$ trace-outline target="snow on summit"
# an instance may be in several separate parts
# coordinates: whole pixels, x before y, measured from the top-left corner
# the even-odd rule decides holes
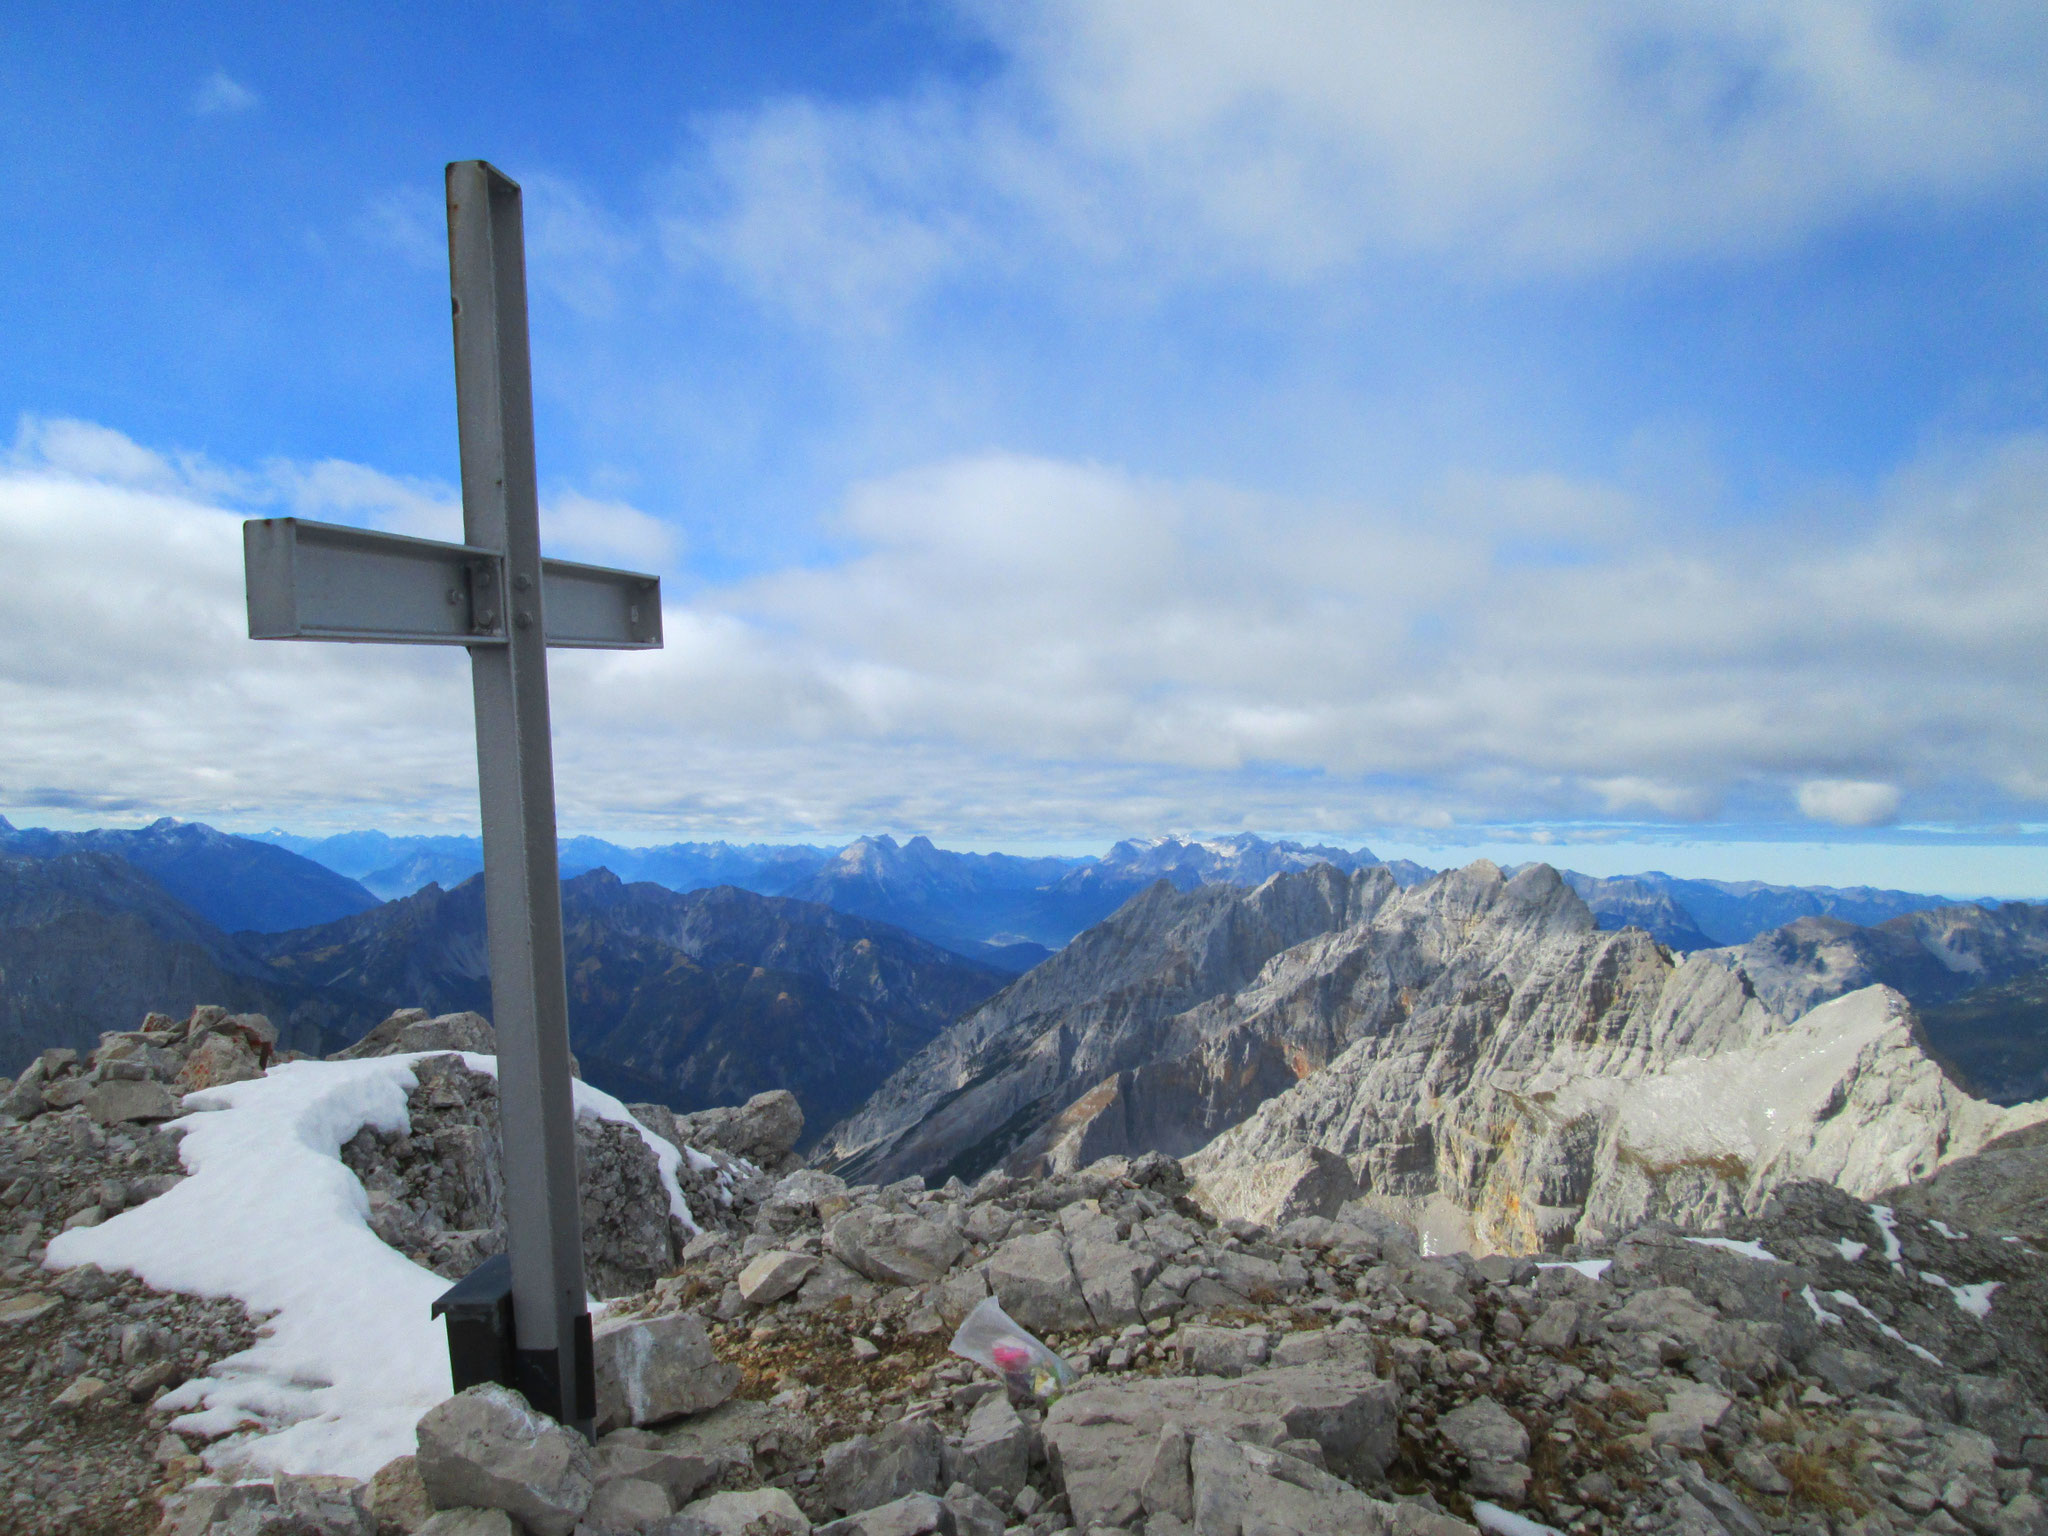
[[[412,1453],[417,1419],[452,1392],[446,1335],[429,1309],[452,1282],[406,1257],[372,1233],[364,1185],[340,1158],[341,1147],[364,1128],[397,1133],[409,1130],[408,1099],[423,1052],[351,1061],[285,1063],[256,1078],[187,1095],[180,1156],[190,1175],[166,1193],[95,1226],[72,1228],[51,1241],[45,1263],[58,1270],[86,1264],[131,1272],[160,1290],[236,1298],[263,1322],[255,1345],[218,1362],[163,1402],[183,1412],[172,1427],[215,1438],[207,1459],[216,1470],[249,1476],[275,1472],[328,1473],[366,1479],[393,1457]],[[695,1229],[677,1181],[678,1151],[638,1126],[619,1101],[579,1080],[574,1085],[577,1114],[632,1125],[656,1155],[673,1215]],[[472,1071],[495,1075],[495,1057],[464,1052],[461,1060]]]

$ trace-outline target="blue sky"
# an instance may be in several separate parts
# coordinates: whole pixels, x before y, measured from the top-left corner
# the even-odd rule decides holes
[[[2048,712],[2040,698],[2048,479],[2048,16],[2024,4],[1377,6],[1131,4],[320,8],[11,5],[0,19],[0,423],[1,556],[25,576],[0,596],[0,809],[18,821],[115,822],[164,811],[232,825],[446,827],[474,816],[459,658],[255,645],[237,637],[235,519],[277,511],[453,537],[455,452],[439,172],[446,159],[486,155],[526,186],[545,537],[562,551],[662,570],[671,646],[662,656],[557,659],[562,823],[631,840],[928,832],[953,846],[1079,847],[1166,829],[1316,834],[1415,852],[1551,848],[1560,864],[1840,878],[2030,895],[2048,807]]]

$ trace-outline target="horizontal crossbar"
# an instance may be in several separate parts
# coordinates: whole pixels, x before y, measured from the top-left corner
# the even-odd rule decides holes
[[[506,643],[505,562],[499,551],[288,518],[247,520],[244,525],[249,632],[252,638],[479,646]],[[550,648],[658,649],[662,644],[659,580],[654,576],[549,559],[542,562],[541,608],[545,639]]]

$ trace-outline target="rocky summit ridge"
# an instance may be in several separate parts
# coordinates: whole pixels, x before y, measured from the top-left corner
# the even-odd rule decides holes
[[[1069,1171],[1104,1157],[1158,1151],[1188,1158],[1197,1197],[1220,1215],[1274,1223],[1364,1198],[1415,1224],[1441,1246],[1516,1253],[1554,1251],[1656,1217],[1706,1222],[1757,1209],[1782,1182],[1819,1177],[1862,1195],[1916,1177],[2048,1114],[2048,1101],[2004,1107],[1971,1096],[1942,1069],[1906,998],[1947,999],[2048,961],[2048,908],[1958,906],[1896,918],[1873,930],[1811,916],[1738,947],[1677,954],[1640,929],[1605,930],[1568,883],[1546,864],[1505,872],[1485,860],[1402,890],[1384,868],[1284,871],[1254,889],[1154,887],[931,1042],[820,1144],[820,1165],[862,1179]]]
[[[274,1319],[77,1260],[80,1233],[117,1229],[197,1178],[179,1154],[186,1136],[280,1071],[269,1021],[212,1007],[110,1036],[91,1056],[52,1051],[5,1091],[0,1143],[0,1527],[21,1533],[159,1531],[165,1536],[970,1536],[1283,1536],[1675,1531],[1701,1536],[2048,1533],[2039,1479],[2048,1473],[2048,1139],[2025,1127],[1871,1202],[1813,1180],[1788,1180],[1708,1232],[1639,1221],[1559,1258],[1429,1252],[1428,1235],[1369,1197],[1267,1222],[1217,1216],[1181,1161],[1157,1152],[1020,1175],[995,1167],[975,1181],[857,1183],[794,1160],[802,1117],[786,1093],[684,1118],[639,1105],[639,1125],[579,1120],[586,1242],[603,1307],[596,1331],[601,1436],[592,1447],[493,1387],[425,1403],[398,1454],[354,1470],[265,1462],[291,1434],[295,1381],[250,1385]],[[480,1017],[396,1014],[337,1061],[289,1063],[294,1082],[394,1063],[407,1073],[404,1120],[319,1127],[366,1198],[356,1220],[417,1263],[452,1274],[499,1242],[492,1038]],[[1079,1379],[1051,1401],[1012,1389],[946,1348],[953,1328],[989,1297],[1068,1359]],[[1576,919],[1534,882],[1502,943],[1525,946]],[[1433,912],[1470,917],[1504,896],[1477,876]],[[1209,948],[1221,975],[1304,913],[1283,906],[1247,950]],[[1857,994],[1841,1003],[1881,1045],[1897,1019]],[[1718,1026],[1732,1038],[1745,1009],[1723,993]],[[1319,887],[1349,910],[1351,881]]]

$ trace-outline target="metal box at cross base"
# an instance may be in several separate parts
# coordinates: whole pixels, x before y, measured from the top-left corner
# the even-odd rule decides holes
[[[508,1253],[490,1257],[433,1302],[432,1316],[446,1318],[453,1388],[457,1392],[487,1382],[513,1387],[518,1372],[513,1316],[511,1263]]]

